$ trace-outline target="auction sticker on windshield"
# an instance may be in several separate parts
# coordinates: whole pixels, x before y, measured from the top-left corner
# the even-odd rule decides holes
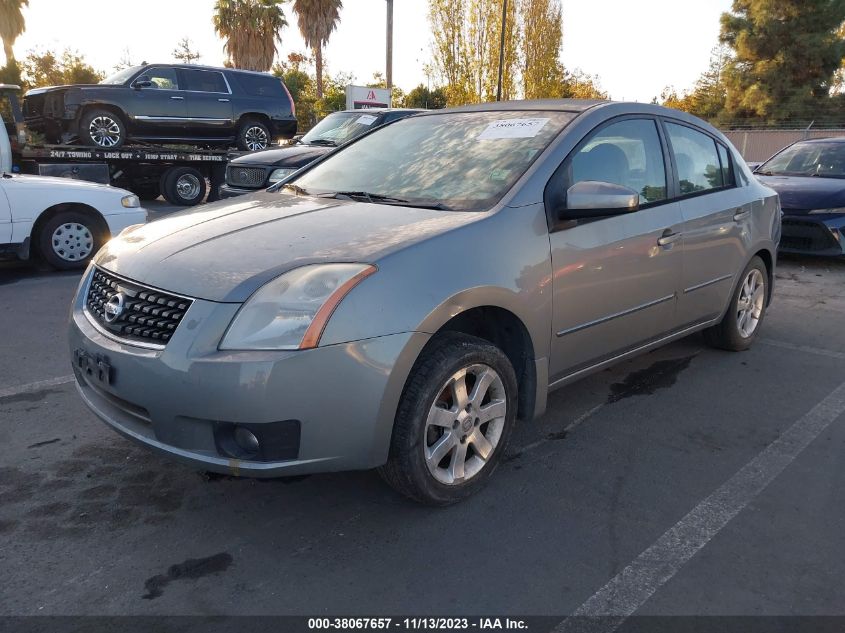
[[[479,140],[501,139],[514,138],[531,138],[537,135],[549,120],[548,118],[526,118],[524,119],[510,119],[498,120],[491,122],[483,132],[478,136]]]
[[[363,115],[358,118],[355,122],[359,124],[366,125],[370,125],[376,121],[377,117],[370,115]]]

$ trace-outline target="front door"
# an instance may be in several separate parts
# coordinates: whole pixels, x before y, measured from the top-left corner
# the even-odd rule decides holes
[[[743,236],[747,234],[752,215],[752,203],[743,200],[743,194],[735,186],[735,177],[729,152],[724,145],[699,129],[666,120],[665,127],[677,174],[679,198],[683,217],[684,259],[682,291],[679,295],[679,321],[683,324],[690,324],[711,320],[720,316],[730,297],[736,281],[735,277],[744,267],[745,249]]]
[[[4,181],[8,179],[0,175],[0,244],[8,244],[12,242],[12,222],[10,205],[4,189]]]
[[[146,136],[160,138],[179,138],[185,136],[187,121],[185,94],[180,88],[175,68],[167,67],[151,67],[133,81],[133,87],[138,87],[133,90],[130,116],[134,122],[135,132],[138,136]]]
[[[233,109],[229,88],[223,74],[218,71],[179,69],[180,83],[184,88],[184,92],[187,114],[189,135],[196,137],[223,137],[233,135]]]
[[[603,181],[625,186],[640,194],[640,209],[623,215],[565,223],[553,228],[550,238],[553,270],[553,325],[550,376],[553,381],[572,374],[661,337],[676,328],[676,300],[682,265],[681,211],[678,203],[670,200],[665,156],[666,150],[656,118],[626,118],[606,124],[589,135],[566,160],[554,177],[565,179],[564,190],[579,181]]]

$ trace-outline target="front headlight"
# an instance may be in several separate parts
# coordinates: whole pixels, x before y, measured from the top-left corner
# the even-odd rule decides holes
[[[140,201],[138,196],[133,194],[134,195],[128,195],[121,198],[121,203],[123,207],[130,208],[136,208],[140,207]]]
[[[270,175],[268,181],[273,184],[278,182],[286,178],[297,171],[297,169],[287,168],[280,168],[274,170]]]
[[[809,214],[845,214],[845,207],[841,208],[818,209],[809,211]]]
[[[264,285],[247,300],[237,313],[225,334],[219,348],[223,350],[282,350],[305,349],[316,347],[327,323],[337,306],[347,293],[366,277],[376,272],[377,268],[373,265],[349,263],[307,265],[290,271]]]

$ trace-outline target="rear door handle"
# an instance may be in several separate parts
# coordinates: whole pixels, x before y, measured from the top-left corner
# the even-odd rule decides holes
[[[230,100],[226,98],[219,98],[218,101],[221,102],[229,102]]]
[[[173,100],[184,100],[184,97],[180,96],[171,96],[170,98]]]
[[[667,229],[661,237],[657,240],[657,244],[662,247],[669,248],[676,241],[681,237],[681,233],[675,233]]]
[[[745,219],[749,217],[750,211],[746,209],[742,208],[738,208],[735,212],[733,217],[734,221],[740,221]]]

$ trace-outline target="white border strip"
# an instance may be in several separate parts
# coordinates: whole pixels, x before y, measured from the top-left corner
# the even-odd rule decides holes
[[[0,399],[15,396],[21,394],[34,392],[51,387],[66,384],[71,382],[75,379],[73,375],[68,375],[17,386],[0,389]]]
[[[608,633],[615,630],[625,619],[633,614],[657,591],[665,584],[697,553],[778,476],[782,473],[803,450],[845,412],[845,382],[785,431],[774,441],[719,488],[699,504],[596,593],[588,599],[572,614],[572,618],[564,620],[554,629],[555,633],[568,633],[574,631],[600,631]]]

